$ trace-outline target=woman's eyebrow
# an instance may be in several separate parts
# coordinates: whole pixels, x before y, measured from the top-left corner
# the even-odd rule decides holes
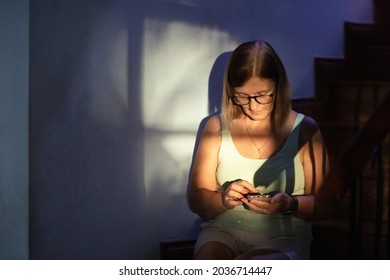
[[[268,93],[273,93],[273,90],[260,90],[262,91],[258,91],[254,94],[259,94],[264,95]],[[249,97],[249,94],[241,92],[235,90],[234,93],[245,95],[248,95]]]

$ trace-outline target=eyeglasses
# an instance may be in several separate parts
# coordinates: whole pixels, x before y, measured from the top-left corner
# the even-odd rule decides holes
[[[273,101],[274,94],[263,95],[251,96],[240,94],[234,93],[234,94],[232,97],[233,102],[238,105],[248,105],[251,101],[251,99],[254,99],[258,104],[262,104],[264,105],[272,103]]]

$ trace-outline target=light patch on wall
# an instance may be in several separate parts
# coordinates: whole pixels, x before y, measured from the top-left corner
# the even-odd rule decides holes
[[[177,203],[172,203],[171,198],[184,202],[190,166],[196,137],[196,133],[200,123],[209,113],[208,109],[209,99],[209,80],[211,71],[216,60],[222,53],[232,50],[236,45],[227,33],[205,26],[190,25],[189,23],[175,21],[167,22],[157,19],[146,19],[143,47],[144,53],[142,60],[142,95],[141,99],[143,124],[145,128],[145,149],[144,153],[145,175],[145,187],[149,200],[155,201],[154,197],[165,197],[165,201],[161,199],[161,208],[174,213],[178,212]]]
[[[158,198],[168,194],[172,195],[179,196],[185,193],[191,161],[195,140],[195,136],[191,134],[165,134],[149,131],[146,136],[145,143],[147,147],[145,150],[145,184],[148,198],[153,199],[154,195],[159,194]],[[162,191],[162,195],[158,193]]]
[[[202,26],[195,26],[182,22],[166,22],[156,19],[146,19],[145,24],[145,30],[144,45],[142,95],[142,115],[145,127],[182,131],[195,130],[200,120],[208,114],[208,90],[209,76],[214,62],[221,53],[231,50],[235,45],[228,33]]]

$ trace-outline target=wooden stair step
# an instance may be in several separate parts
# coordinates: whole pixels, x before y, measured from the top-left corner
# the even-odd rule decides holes
[[[308,116],[310,116],[316,120],[320,120],[324,119],[323,103],[317,98],[301,98],[297,99],[292,99],[292,106],[293,110],[294,110]]]
[[[355,55],[356,55],[354,60],[350,67],[353,67],[355,77],[359,79],[366,79],[382,81],[390,81],[390,45],[372,45],[358,50]]]
[[[390,1],[386,0],[373,0],[374,6],[374,20],[375,22],[382,31],[386,33],[390,31],[390,19],[389,15],[390,11]]]
[[[329,92],[331,92],[334,81],[350,79],[351,77],[348,72],[347,63],[345,59],[331,58],[322,58],[316,57],[314,62],[315,76],[315,96],[319,99],[325,104],[327,104]]]
[[[378,29],[377,25],[373,24],[347,22],[344,23],[344,49],[347,60],[351,58],[350,56],[355,54],[357,50],[363,47],[380,44],[386,44],[389,42],[388,39],[381,35]]]
[[[375,81],[340,81],[334,84],[334,90],[330,94],[330,98],[333,102],[329,105],[328,109],[332,112],[331,115],[334,120],[357,122],[365,122],[369,117],[377,105],[390,90],[390,82],[384,81],[377,82]]]

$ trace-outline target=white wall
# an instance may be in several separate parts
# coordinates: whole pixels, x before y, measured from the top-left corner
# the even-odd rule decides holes
[[[265,39],[273,45],[284,61],[291,81],[294,97],[311,97],[314,93],[313,63],[316,56],[343,57],[343,21],[372,22],[372,0],[334,0],[324,1],[302,0],[213,0],[150,0],[142,1],[108,0],[88,1],[34,0],[31,4],[31,56],[30,167],[31,217],[31,258],[101,258],[105,259],[132,258],[141,259],[158,258],[159,241],[169,239],[190,237],[197,234],[199,219],[187,209],[185,194],[188,174],[198,126],[204,117],[213,112],[218,100],[224,56],[216,62],[219,56],[234,49],[241,42],[257,39]]]
[[[0,2],[0,259],[28,259],[28,254],[28,33],[29,5],[27,0],[7,0]]]

